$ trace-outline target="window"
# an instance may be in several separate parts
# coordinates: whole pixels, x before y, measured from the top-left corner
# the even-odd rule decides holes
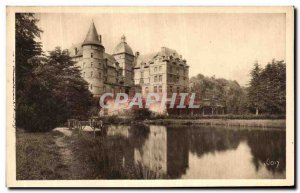
[[[99,78],[101,78],[101,72],[99,72]]]
[[[154,93],[157,93],[157,86],[154,86]]]
[[[172,94],[173,90],[173,86],[170,86],[170,91]]]
[[[162,93],[162,86],[159,86],[159,93]]]
[[[93,58],[93,53],[91,53],[91,58]]]
[[[177,76],[177,82],[179,82],[179,76]]]
[[[93,62],[91,62],[91,67],[93,67]]]
[[[162,66],[159,66],[159,71],[162,71]]]
[[[159,75],[159,82],[162,82],[162,75]]]
[[[177,93],[181,92],[180,91],[180,87],[177,87]]]
[[[93,77],[93,71],[91,71],[91,77]]]
[[[154,76],[154,82],[157,82],[157,76]]]
[[[145,93],[148,94],[149,90],[149,88],[147,87],[145,87]]]
[[[92,91],[93,89],[93,85],[91,83],[90,88]]]

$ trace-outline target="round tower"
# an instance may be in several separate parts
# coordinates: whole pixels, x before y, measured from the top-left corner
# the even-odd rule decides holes
[[[104,55],[105,49],[101,42],[101,36],[99,36],[95,27],[94,22],[92,22],[90,26],[89,30],[83,43],[82,44],[83,53],[82,54],[82,73],[83,77],[89,84],[89,89],[93,94],[94,96],[98,96],[102,94],[103,90],[103,69]]]

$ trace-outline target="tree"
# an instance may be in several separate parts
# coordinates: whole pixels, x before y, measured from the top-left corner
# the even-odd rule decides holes
[[[31,73],[25,86],[25,95],[26,107],[22,113],[25,119],[22,126],[27,130],[34,131],[48,131],[60,125],[70,118],[75,118],[82,119],[86,118],[89,109],[92,103],[92,95],[88,89],[88,83],[84,81],[80,74],[80,70],[75,65],[71,59],[67,51],[62,51],[58,46],[55,50],[50,52],[48,56],[40,56],[32,58],[30,62],[33,67],[32,73]]]
[[[276,114],[285,114],[286,104],[286,65],[284,61],[277,61],[273,58],[272,62],[267,64],[262,70],[256,62],[251,73],[251,78],[248,90],[248,97],[251,105],[256,108],[256,115],[260,111],[261,113]]]
[[[196,75],[198,76],[190,78],[191,92],[195,92],[198,100],[202,101],[205,99],[209,101],[211,105],[221,104],[226,107],[226,112],[233,114],[241,114],[246,112],[247,110],[246,106],[247,102],[246,94],[245,89],[240,86],[237,81],[227,80],[223,78],[216,78],[215,76],[211,77],[206,77],[201,74]]]
[[[20,117],[20,109],[24,104],[23,96],[24,94],[24,84],[26,83],[27,79],[33,68],[29,62],[30,59],[35,56],[41,55],[42,52],[41,45],[37,40],[40,36],[42,30],[37,27],[38,20],[34,17],[34,14],[30,13],[16,13],[15,18],[15,35],[16,43],[15,47],[16,51],[15,52],[15,75],[16,79],[15,83],[16,91],[16,125],[18,126],[22,117]]]
[[[249,82],[248,96],[250,104],[251,105],[255,107],[255,114],[258,115],[259,113],[259,108],[262,107],[263,103],[263,92],[261,78],[261,72],[262,70],[259,65],[258,62],[255,62],[254,67],[250,73],[251,77],[250,84]]]

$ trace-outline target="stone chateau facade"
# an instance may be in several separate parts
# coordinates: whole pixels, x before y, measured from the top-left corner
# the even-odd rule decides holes
[[[159,52],[143,55],[141,55],[137,52],[133,53],[131,47],[127,44],[125,36],[123,35],[119,44],[114,49],[112,54],[106,53],[104,45],[102,43],[101,34],[99,36],[93,21],[85,38],[85,40],[80,44],[74,45],[69,51],[72,58],[80,68],[82,72],[82,76],[89,84],[89,89],[96,98],[107,92],[115,93],[124,92],[132,96],[135,92],[141,92],[144,96],[148,93],[167,93],[170,97],[172,93],[179,92],[188,92],[189,67],[185,59],[174,50],[164,47],[163,46]]]

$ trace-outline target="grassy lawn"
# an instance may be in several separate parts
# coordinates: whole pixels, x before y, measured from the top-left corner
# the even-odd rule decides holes
[[[62,134],[58,132],[34,133],[28,133],[18,129],[16,133],[16,160],[17,180],[40,180],[63,179],[67,174],[67,168],[62,162],[59,152],[59,147],[55,143],[54,139]]]

